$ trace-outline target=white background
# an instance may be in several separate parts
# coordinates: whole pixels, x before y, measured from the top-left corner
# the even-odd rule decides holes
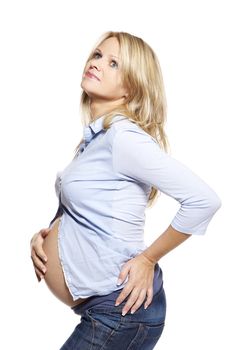
[[[43,282],[38,283],[31,263],[29,242],[33,234],[49,224],[57,208],[54,184],[56,172],[64,168],[74,155],[73,151],[82,135],[79,107],[81,76],[86,57],[99,36],[107,30],[126,31],[141,37],[150,44],[157,54],[162,68],[167,96],[168,108],[167,130],[173,156],[184,163],[210,184],[222,199],[222,207],[213,218],[204,237],[194,236],[161,260],[168,303],[166,327],[156,349],[162,350],[233,349],[233,236],[233,172],[231,168],[233,161],[233,86],[234,70],[233,35],[234,31],[232,1],[172,1],[167,0],[159,1],[58,1],[45,0],[37,1],[0,1],[0,67],[1,125],[0,129],[1,165],[1,320],[1,348],[8,349],[58,350],[72,332],[79,319],[67,306],[54,297]],[[150,244],[169,225],[178,208],[178,203],[162,194],[153,209],[148,210],[145,231],[145,241]]]

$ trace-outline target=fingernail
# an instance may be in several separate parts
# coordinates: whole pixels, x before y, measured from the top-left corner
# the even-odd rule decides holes
[[[131,314],[133,314],[135,311],[136,310],[131,310]]]
[[[46,268],[42,268],[42,270],[45,274],[46,271]]]
[[[47,258],[45,257],[43,258],[44,262],[47,262]]]
[[[128,311],[122,311],[122,316],[125,316],[127,312]]]
[[[118,279],[117,284],[118,287],[121,283],[122,282],[121,279]]]
[[[118,302],[114,305],[117,306],[121,303]]]
[[[145,305],[144,308],[146,310],[148,306],[149,305]]]

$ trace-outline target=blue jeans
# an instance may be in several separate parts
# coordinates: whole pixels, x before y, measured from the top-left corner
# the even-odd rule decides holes
[[[153,350],[163,331],[166,313],[166,298],[163,285],[160,290],[155,294],[151,303],[145,311],[144,306],[144,302],[141,306],[134,314],[130,313],[131,308],[126,315],[122,317],[122,310],[127,301],[128,297],[117,307],[111,301],[109,306],[100,304],[87,309],[81,316],[80,322],[75,328],[71,335],[59,350]],[[120,289],[119,294],[122,293]]]

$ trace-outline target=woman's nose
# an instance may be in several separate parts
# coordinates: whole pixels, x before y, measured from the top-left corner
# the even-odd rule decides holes
[[[101,68],[101,63],[93,60],[91,60],[90,63],[90,68],[96,68],[99,72]]]

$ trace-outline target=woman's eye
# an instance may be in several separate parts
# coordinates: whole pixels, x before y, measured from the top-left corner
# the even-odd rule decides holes
[[[93,57],[96,57],[97,55],[101,57],[100,53],[96,52],[93,54]]]
[[[114,60],[112,60],[111,63],[111,67],[115,67],[113,68],[118,67],[118,63]],[[112,64],[113,62],[114,64],[115,65]]]
[[[102,55],[98,52],[94,52],[92,56],[92,58],[96,58],[96,59],[100,57],[102,57]],[[114,60],[112,60],[110,65],[112,66],[110,67],[117,68],[118,67],[118,63]]]

